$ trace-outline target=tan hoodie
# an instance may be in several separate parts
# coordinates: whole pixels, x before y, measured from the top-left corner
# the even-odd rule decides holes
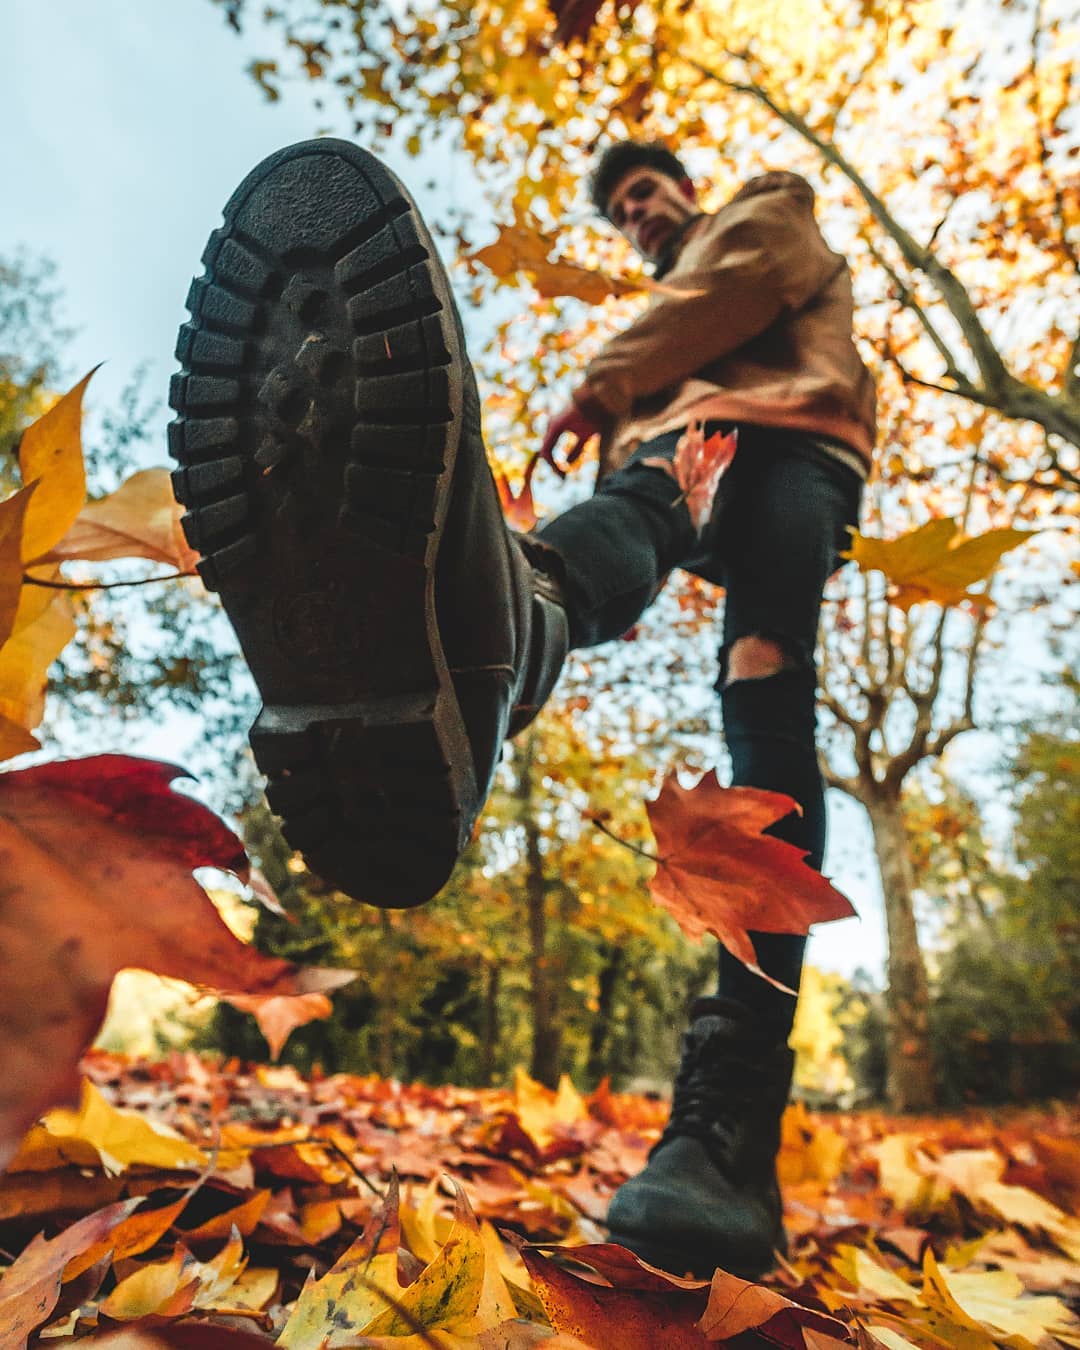
[[[664,283],[684,294],[655,294],[647,311],[609,342],[592,361],[574,398],[582,409],[608,426],[599,451],[601,476],[620,468],[639,443],[698,419],[717,419],[799,430],[857,452],[856,464],[870,465],[875,433],[875,386],[852,339],[852,289],[846,261],[826,245],[813,216],[814,193],[808,181],[790,172],[770,172],[750,180],[720,211],[691,220]]]

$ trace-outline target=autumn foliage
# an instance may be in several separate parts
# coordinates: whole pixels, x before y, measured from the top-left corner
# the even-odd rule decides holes
[[[1067,1113],[897,1123],[876,1115],[820,1117],[793,1106],[785,1118],[780,1164],[792,1247],[767,1285],[752,1285],[719,1271],[710,1282],[676,1278],[603,1241],[602,1219],[611,1191],[641,1164],[664,1119],[659,1103],[600,1090],[582,1099],[565,1080],[556,1093],[520,1075],[512,1088],[485,1092],[428,1088],[342,1075],[305,1081],[292,1070],[208,1063],[186,1054],[152,1065],[96,1054],[87,1059],[81,1107],[51,1111],[27,1137],[0,1184],[0,1245],[23,1252],[0,1276],[0,1319],[13,1349],[48,1324],[61,1336],[137,1346],[237,1347],[270,1343],[305,1350],[327,1346],[560,1347],[769,1345],[811,1350],[836,1347],[1045,1346],[1078,1342],[1068,1300],[1078,1289],[1080,1155]]]
[[[394,980],[394,970],[315,971],[260,952],[231,933],[191,871],[206,865],[246,876],[246,859],[230,828],[173,786],[182,769],[112,755],[12,767],[0,775],[0,1217],[0,1347],[76,1339],[133,1350],[170,1346],[676,1347],[722,1343],[899,1350],[1080,1345],[1080,1152],[1071,1108],[945,1118],[786,1114],[780,1166],[791,1245],[766,1283],[681,1280],[605,1243],[604,1214],[613,1188],[640,1168],[663,1123],[664,1106],[647,1098],[546,1088],[519,1073],[512,1087],[473,1092],[176,1055],[156,1065],[85,1053],[120,968],[140,967],[185,981],[255,1015],[275,1055],[294,1028],[329,1013],[328,991],[344,980]],[[459,113],[461,146],[505,189],[496,241],[462,250],[477,294],[515,284],[528,295],[487,356],[516,379],[488,403],[509,434],[496,479],[510,523],[529,530],[539,513],[535,412],[649,283],[607,239],[552,230],[571,217],[588,151],[605,135],[661,135],[695,155],[723,144],[739,166],[773,154],[822,180],[824,206],[836,210],[864,303],[860,341],[883,390],[883,444],[864,530],[852,539],[847,577],[830,598],[824,700],[841,754],[830,779],[870,811],[895,927],[893,1055],[914,1101],[933,1076],[925,1055],[925,982],[906,883],[899,791],[909,770],[973,726],[973,693],[1000,559],[1073,531],[1077,477],[1076,186],[1062,151],[1070,106],[1069,23],[1038,3],[1007,83],[986,78],[981,23],[936,28],[922,10],[814,11],[815,62],[794,41],[809,11],[778,7],[451,0],[438,24],[402,7],[352,6],[361,61],[338,82],[352,113],[424,131]],[[199,586],[164,469],[143,470],[106,497],[88,502],[79,428],[88,376],[22,432],[18,483],[0,505],[0,760],[38,751],[50,665],[76,632],[72,598],[92,566],[138,557],[181,585]],[[797,931],[849,912],[848,903],[791,848],[760,833],[792,804],[769,794],[726,791],[708,776],[692,789],[670,780],[650,810],[652,895],[695,938],[711,932],[753,968],[752,931]],[[733,446],[691,437],[669,467],[702,520]],[[322,79],[342,52],[292,25],[288,3],[272,10],[306,79]],[[961,711],[941,717],[955,660]],[[602,307],[604,322],[581,320],[564,302]],[[976,193],[984,208],[963,226],[960,200]],[[1004,322],[1034,297],[1023,335]],[[715,200],[735,185],[722,165]],[[243,0],[224,0],[235,23]]]

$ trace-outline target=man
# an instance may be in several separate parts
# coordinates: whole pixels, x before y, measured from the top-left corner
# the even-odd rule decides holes
[[[593,180],[594,202],[665,279],[667,289],[590,363],[569,407],[550,424],[541,451],[552,464],[565,436],[571,461],[594,434],[602,437],[598,493],[526,538],[505,529],[482,443],[478,399],[449,285],[425,226],[404,187],[371,155],[348,143],[323,139],[282,150],[253,171],[229,201],[188,299],[192,319],[180,332],[170,440],[189,541],[204,554],[201,574],[220,595],[265,701],[250,738],[286,837],[318,873],[361,900],[394,907],[423,903],[445,883],[483,805],[506,737],[528,724],[553,688],[567,650],[617,637],[637,619],[672,566],[689,567],[727,587],[719,688],[734,783],[788,792],[802,807],[773,828],[821,867],[825,808],[814,743],[814,644],[823,585],[854,521],[873,441],[874,388],[853,347],[848,269],[816,230],[811,187],[791,173],[756,177],[715,215],[702,214],[682,163],[661,145],[617,144],[602,155]],[[783,1238],[774,1163],[793,1060],[787,1045],[795,1001],[721,952],[718,993],[693,1007],[668,1126],[644,1171],[616,1193],[609,1218],[613,1238],[667,1269],[707,1274],[717,1265],[752,1278],[767,1268]],[[738,449],[700,538],[675,475],[664,468],[693,421],[738,430]],[[783,986],[798,988],[803,938],[756,934],[760,965]]]

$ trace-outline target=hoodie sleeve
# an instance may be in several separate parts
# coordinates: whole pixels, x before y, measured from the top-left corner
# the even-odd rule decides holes
[[[795,174],[780,173],[755,180],[747,186],[755,189],[744,200],[736,199],[711,218],[685,248],[686,270],[677,269],[665,280],[678,294],[660,293],[637,320],[607,343],[589,365],[574,400],[583,405],[600,403],[611,417],[625,417],[635,401],[681,382],[764,332],[786,310],[800,309],[844,263],[830,250],[815,224],[811,186]]]

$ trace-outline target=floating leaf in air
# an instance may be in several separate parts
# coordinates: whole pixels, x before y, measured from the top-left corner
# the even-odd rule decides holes
[[[851,903],[820,874],[805,863],[806,851],[761,832],[796,808],[793,800],[785,795],[752,788],[722,788],[712,773],[691,789],[682,788],[673,774],[668,778],[658,799],[647,807],[656,842],[657,868],[649,886],[654,898],[669,911],[686,934],[696,939],[711,931],[745,966],[768,979],[759,967],[748,930],[803,934],[815,923],[853,916]]]
[[[930,521],[914,530],[891,540],[866,537],[853,530],[852,547],[843,556],[851,559],[864,571],[876,570],[884,573],[894,588],[890,598],[897,607],[907,612],[914,604],[930,601],[945,606],[983,599],[978,593],[971,593],[970,588],[986,580],[1004,554],[1026,542],[1036,531],[1005,528],[991,530],[975,537],[963,537],[955,520],[941,518]]]
[[[495,241],[471,254],[469,259],[481,263],[502,281],[511,279],[523,272],[543,298],[572,297],[594,305],[609,297],[634,294],[650,287],[647,279],[625,280],[563,260],[549,261],[556,242],[519,216],[512,224],[501,225]]]
[[[717,432],[706,439],[701,422],[694,422],[678,440],[674,458],[647,457],[641,463],[659,468],[673,478],[681,488],[695,529],[701,534],[711,517],[720,480],[732,462],[737,446],[737,430],[725,435]]]

